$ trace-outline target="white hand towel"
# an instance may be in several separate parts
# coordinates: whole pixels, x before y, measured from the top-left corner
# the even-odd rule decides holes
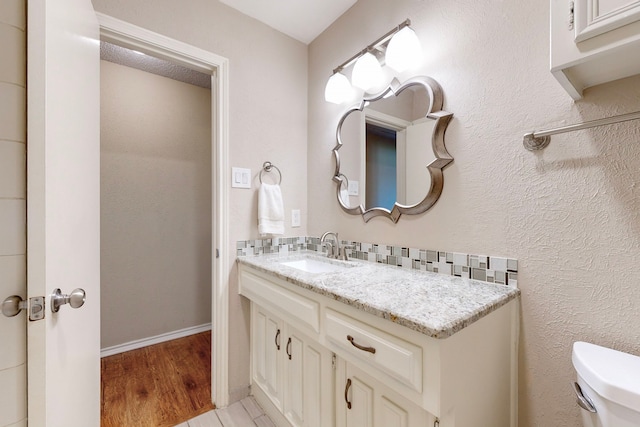
[[[281,189],[279,185],[268,184],[262,183],[259,190],[258,199],[258,211],[259,233],[263,236],[267,235],[284,234],[284,210]]]
[[[347,189],[343,186],[340,191],[340,197],[344,205],[348,208],[350,208],[350,197]]]

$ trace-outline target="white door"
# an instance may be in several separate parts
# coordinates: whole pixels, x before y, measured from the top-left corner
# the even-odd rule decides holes
[[[0,305],[8,296],[17,295],[24,298],[26,293],[26,177],[24,160],[26,151],[26,107],[25,78],[26,50],[24,45],[26,37],[25,0],[0,1],[0,87]],[[26,327],[24,312],[11,318],[0,315],[0,388],[0,426],[26,426],[27,409],[26,404]],[[11,311],[9,306],[4,306],[7,314]]]
[[[45,296],[45,320],[28,322],[28,424],[33,427],[97,427],[100,423],[100,298],[99,213],[99,28],[90,0],[28,0],[28,47],[27,98],[28,102],[27,175],[27,251],[28,297]],[[75,287],[86,290],[86,303],[78,309],[72,309],[69,304],[62,306],[58,313],[52,313],[50,298],[55,287],[68,295]]]

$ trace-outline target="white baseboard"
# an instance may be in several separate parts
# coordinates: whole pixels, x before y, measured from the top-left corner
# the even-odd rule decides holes
[[[101,349],[101,358],[129,351],[160,343],[180,338],[199,333],[211,330],[212,326],[211,323],[201,325],[187,328],[176,331],[170,332],[125,343]]]
[[[287,427],[292,427],[292,425],[286,418],[280,410],[278,410],[274,404],[264,391],[258,386],[252,383],[251,388],[251,395],[253,395],[259,405],[263,410],[266,415],[278,426]]]

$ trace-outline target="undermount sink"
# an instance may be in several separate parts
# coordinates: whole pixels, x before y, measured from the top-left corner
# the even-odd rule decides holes
[[[318,259],[306,258],[298,260],[285,262],[281,262],[282,265],[300,270],[309,273],[322,273],[333,272],[353,267],[354,266],[346,263],[332,262]]]

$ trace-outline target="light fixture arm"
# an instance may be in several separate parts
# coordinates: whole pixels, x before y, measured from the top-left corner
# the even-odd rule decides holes
[[[404,28],[411,25],[410,19],[407,19],[381,37],[376,40],[361,51],[357,53],[340,65],[333,70],[334,74],[341,71],[355,62],[359,58],[366,53],[375,50],[389,41],[391,37]]]

